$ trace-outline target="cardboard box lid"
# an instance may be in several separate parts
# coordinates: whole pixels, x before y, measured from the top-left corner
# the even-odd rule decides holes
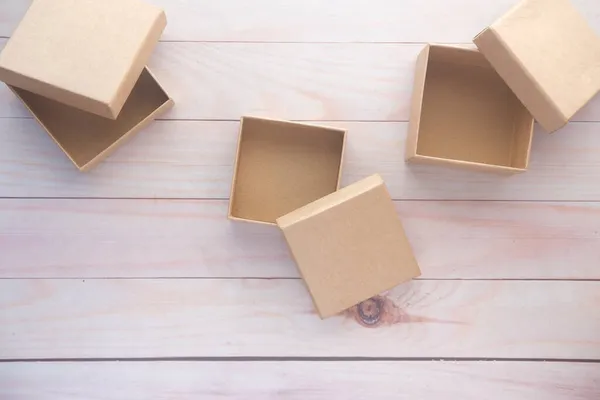
[[[140,75],[166,25],[166,16],[161,9],[138,0],[34,0],[25,16],[0,54],[0,79],[8,84],[43,96],[73,107],[108,118],[116,119]]]
[[[395,286],[419,275],[420,271],[390,196],[380,175],[374,175],[333,193],[277,219],[277,223],[283,232],[292,254],[305,281],[318,311],[323,318],[336,314]]]
[[[565,125],[600,89],[600,39],[584,18],[571,4],[568,0],[524,0],[476,37],[474,42],[480,50],[544,129],[551,132]]]

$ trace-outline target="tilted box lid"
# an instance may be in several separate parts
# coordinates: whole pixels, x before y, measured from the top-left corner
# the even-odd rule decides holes
[[[43,96],[73,107],[108,118],[116,119],[140,75],[166,25],[166,16],[161,9],[138,0],[34,0],[25,16],[0,54],[0,80],[8,84]]]
[[[390,196],[380,175],[373,175],[313,202],[277,219],[277,223],[282,230],[294,258],[321,317],[331,316],[421,274]]]
[[[511,89],[546,131],[552,132],[566,124],[600,89],[600,38],[568,0],[524,0],[482,32],[473,41]]]

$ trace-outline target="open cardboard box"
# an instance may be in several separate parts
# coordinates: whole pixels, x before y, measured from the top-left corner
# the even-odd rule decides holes
[[[442,163],[508,173],[522,172],[527,168],[533,133],[533,118],[481,53],[476,50],[442,45],[427,45],[418,57],[413,98],[406,149],[406,156],[409,161],[438,164]]]
[[[251,117],[243,117],[241,121],[229,209],[229,218],[233,219],[274,225],[277,218],[339,189],[346,134],[345,130],[306,124]]]
[[[10,86],[13,91],[31,112],[37,120],[77,167],[82,171],[87,171],[111,153],[119,146],[149,123],[158,115],[172,106],[173,102],[155,79],[148,69],[144,69],[120,113],[116,120],[101,117],[97,115],[76,109],[25,90]]]
[[[420,271],[386,186],[379,175],[373,175],[328,195],[277,219],[277,223],[282,230],[294,258],[321,318],[329,317],[420,275]]]
[[[600,38],[568,0],[523,0],[502,17],[475,37],[474,41],[479,51],[438,45],[428,45],[418,56],[406,154],[407,161],[463,166],[508,173],[521,172],[527,169],[534,118],[550,133],[560,128],[600,90]]]
[[[80,170],[89,169],[149,122],[170,107],[173,102],[145,66],[166,24],[166,17],[161,9],[138,0],[34,0],[23,19],[0,54],[0,79],[10,87]]]
[[[419,275],[420,271],[413,255],[390,196],[381,177],[376,174],[339,190],[342,163],[346,137],[346,130],[299,123],[252,117],[242,117],[228,215],[230,219],[273,225],[277,224],[283,232],[290,249],[321,317],[326,318]]]

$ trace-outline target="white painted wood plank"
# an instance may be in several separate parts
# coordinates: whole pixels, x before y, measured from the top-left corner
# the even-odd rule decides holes
[[[545,281],[413,281],[398,287],[378,301],[379,307],[368,307],[369,322],[378,322],[368,327],[359,324],[360,314],[356,310],[323,321],[318,318],[306,289],[300,280],[134,280],[0,280],[0,359],[42,358],[215,357],[239,356],[352,357],[438,357],[600,359],[600,317],[596,311],[600,296],[600,282]]]
[[[33,120],[0,119],[0,197],[61,197],[174,198],[229,198],[239,122],[159,121],[143,132],[88,174],[80,173],[46,134]],[[573,123],[560,132],[552,135],[539,132],[535,135],[529,172],[511,177],[428,166],[408,165],[403,162],[407,123],[383,123],[331,122],[326,124],[349,129],[346,157],[343,168],[343,186],[378,172],[384,177],[393,197],[397,199],[522,200],[600,201],[600,146],[599,123]]]
[[[227,201],[87,200],[16,200],[0,200],[0,278],[204,277],[235,277],[298,278],[298,273],[279,230],[274,227],[231,222],[226,219]],[[449,279],[600,279],[600,203],[436,202],[397,202],[397,208],[422,270],[423,278]]]
[[[331,399],[362,400],[367,398],[403,400],[421,399],[504,400],[509,392],[511,400],[590,400],[600,397],[600,369],[597,364],[571,363],[493,362],[383,362],[379,361],[351,362],[338,361],[318,362],[152,362],[0,363],[0,398],[15,400],[95,399],[102,400],[140,400],[176,398],[180,400],[192,400],[218,397],[224,399],[248,399],[327,400]]]
[[[160,43],[149,65],[176,103],[175,107],[166,115],[165,119],[216,119],[237,120],[244,114],[264,115],[284,119],[374,121],[406,121],[408,117],[416,57],[423,44],[337,44],[223,43],[177,43]],[[0,117],[21,117],[29,115],[5,86],[0,86]],[[600,121],[600,95],[575,117],[576,121]]]
[[[250,3],[238,0],[149,0],[165,9],[169,22],[162,40],[301,42],[436,42],[467,43],[481,30],[516,4],[518,0],[495,0],[491,1],[467,0],[255,0]],[[0,36],[10,36],[31,0],[2,0],[0,7]],[[573,4],[586,15],[591,25],[600,32],[600,17],[596,0],[573,0]]]

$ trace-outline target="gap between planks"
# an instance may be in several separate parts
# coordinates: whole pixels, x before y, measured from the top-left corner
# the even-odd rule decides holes
[[[540,362],[566,364],[564,363],[595,364],[600,363],[600,359],[579,359],[529,358],[509,358],[499,357],[489,358],[467,357],[342,357],[267,357],[256,356],[252,357],[148,357],[130,358],[126,357],[106,358],[99,357],[95,358],[42,358],[0,359],[0,363],[74,363],[78,362],[87,363],[102,363],[125,362],[137,363],[146,362],[196,362],[200,363],[213,362],[263,362],[267,363],[288,362],[408,362],[418,363],[425,362],[448,362],[485,363],[502,362],[509,363],[513,362],[534,363]]]
[[[5,200],[49,200],[66,201],[79,200],[83,201],[87,200],[110,201],[162,201],[185,202],[223,201],[228,202],[230,198],[214,197],[195,198],[175,197],[68,197],[46,196],[48,197],[36,196],[27,197],[23,196],[0,196],[0,201]],[[392,199],[394,203],[415,202],[449,202],[498,203],[555,203],[576,204],[599,203],[600,200],[526,200],[511,199],[503,200],[479,199],[470,200],[456,199],[447,199],[407,198],[405,199]]]
[[[82,276],[78,277],[74,276],[54,277],[49,277],[38,276],[34,277],[0,277],[0,281],[5,280],[21,280],[25,279],[34,281],[39,280],[45,281],[48,280],[80,280],[83,282],[97,280],[156,280],[212,280],[216,281],[237,280],[265,280],[269,281],[278,280],[287,280],[298,281],[302,279],[298,277],[267,277],[253,276],[241,277],[219,276],[202,277],[200,276],[169,276],[147,277],[88,277]],[[509,282],[513,281],[530,282],[599,282],[600,278],[424,278],[418,277],[411,280],[415,281],[448,282],[454,281],[461,282],[484,282],[505,281]]]

